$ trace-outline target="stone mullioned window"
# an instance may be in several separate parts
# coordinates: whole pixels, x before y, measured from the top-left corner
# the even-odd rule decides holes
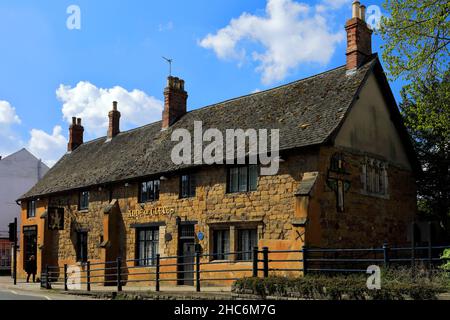
[[[364,161],[361,168],[362,170],[361,176],[362,188],[362,193],[375,196],[388,197],[388,182],[387,163],[381,160],[369,157],[365,157]]]

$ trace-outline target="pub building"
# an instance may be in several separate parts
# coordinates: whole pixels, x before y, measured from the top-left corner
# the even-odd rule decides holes
[[[170,76],[164,91],[165,103],[161,121],[127,131],[120,132],[120,105],[115,101],[109,114],[109,127],[106,136],[87,142],[83,140],[82,119],[72,118],[67,152],[36,185],[19,199],[22,206],[19,275],[24,275],[23,266],[31,254],[37,256],[38,274],[47,265],[58,266],[113,261],[120,256],[130,266],[140,265],[144,268],[154,268],[155,254],[165,257],[190,255],[196,250],[209,255],[201,259],[212,262],[204,268],[214,268],[214,260],[229,270],[228,276],[241,277],[240,269],[251,266],[251,248],[265,246],[272,250],[299,250],[303,246],[329,248],[379,247],[386,241],[393,245],[406,244],[407,230],[416,213],[416,195],[415,174],[419,169],[412,145],[379,60],[371,49],[371,30],[364,20],[365,7],[354,1],[353,16],[345,25],[347,36],[346,64],[323,73],[271,89],[222,102],[187,112],[187,94],[183,80]],[[261,165],[195,164],[175,164],[171,159],[171,151],[178,142],[170,139],[175,129],[185,129],[193,133],[194,121],[201,121],[203,129],[215,128],[224,133],[226,129],[279,129],[279,169],[276,175],[261,175]],[[178,274],[177,284],[193,284],[183,280],[184,274]]]

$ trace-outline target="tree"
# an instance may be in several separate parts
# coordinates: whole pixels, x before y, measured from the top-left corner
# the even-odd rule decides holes
[[[413,90],[402,90],[402,101],[400,108],[406,125],[413,139],[416,151],[423,170],[418,180],[419,208],[421,212],[429,215],[436,216],[440,219],[450,235],[450,70],[443,75],[443,80],[416,80]]]
[[[383,7],[390,13],[390,17],[382,16],[379,32],[384,42],[382,57],[392,78],[402,77],[414,84],[415,79],[431,79],[436,78],[441,80],[449,67],[450,21],[450,1],[446,0],[386,0]]]
[[[386,65],[390,78],[396,79],[402,77],[407,83],[401,91],[402,100],[400,107],[406,126],[414,141],[416,151],[423,170],[418,179],[418,205],[421,212],[439,217],[450,235],[450,130],[450,61],[449,56],[450,34],[450,2],[446,0],[386,0],[384,7],[389,12],[390,16],[382,17],[379,32],[384,41],[382,57]]]

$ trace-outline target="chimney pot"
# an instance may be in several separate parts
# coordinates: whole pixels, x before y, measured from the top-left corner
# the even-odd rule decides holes
[[[360,13],[360,2],[358,0],[354,0],[352,4],[352,18],[361,18]]]
[[[72,124],[75,125],[76,123],[76,117],[72,117]]]
[[[361,5],[360,8],[360,18],[362,21],[366,21],[366,7],[365,5]]]
[[[113,110],[116,111],[117,111],[117,107],[118,103],[117,101],[113,101]]]
[[[77,118],[77,125],[80,125],[81,127],[81,118]]]

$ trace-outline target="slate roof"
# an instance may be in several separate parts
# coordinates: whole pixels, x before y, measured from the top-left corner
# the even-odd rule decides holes
[[[280,150],[284,150],[322,144],[327,141],[340,125],[353,102],[357,93],[375,64],[380,64],[375,54],[374,57],[352,75],[347,75],[345,65],[323,73],[278,87],[215,104],[188,112],[167,130],[161,132],[161,121],[121,133],[107,143],[104,137],[85,143],[72,152],[63,156],[32,189],[20,198],[23,199],[52,194],[85,187],[175,171],[189,167],[188,165],[174,165],[170,156],[172,148],[177,142],[171,142],[171,132],[181,127],[193,132],[193,121],[202,121],[204,128],[217,128],[223,132],[227,129],[265,129],[280,129]]]

